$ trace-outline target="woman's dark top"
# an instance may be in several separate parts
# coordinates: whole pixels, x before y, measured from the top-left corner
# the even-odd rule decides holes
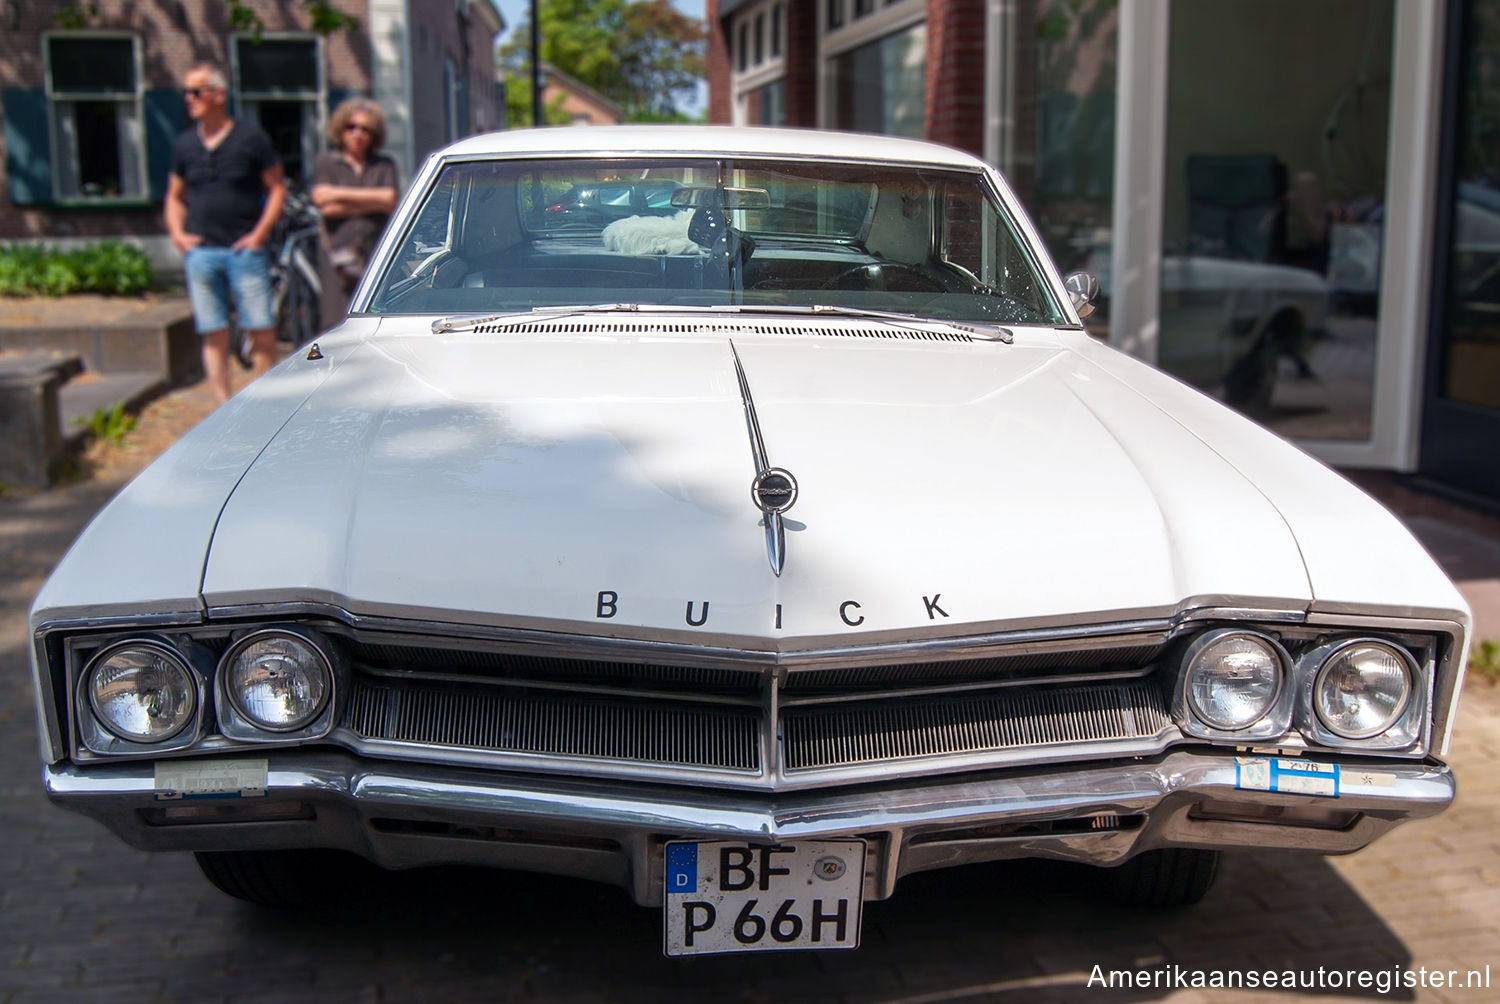
[[[366,264],[389,217],[388,213],[376,212],[336,218],[325,217],[328,247],[320,247],[319,269],[322,288],[321,319],[323,329],[335,325],[344,319],[357,280],[334,269],[329,260],[328,248],[353,248]],[[369,156],[362,171],[358,171],[337,150],[319,154],[314,164],[313,185],[324,184],[355,187],[399,189],[396,165],[390,158],[375,153]]]

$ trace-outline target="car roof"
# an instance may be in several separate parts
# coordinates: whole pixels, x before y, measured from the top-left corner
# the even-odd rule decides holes
[[[493,132],[466,138],[436,153],[440,157],[565,155],[584,154],[604,156],[654,155],[769,156],[928,164],[981,169],[985,163],[970,154],[937,143],[891,136],[823,130],[756,127],[738,128],[719,126],[668,125],[626,126],[557,127]]]

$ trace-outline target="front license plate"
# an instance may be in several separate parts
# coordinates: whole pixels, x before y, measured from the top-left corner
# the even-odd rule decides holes
[[[669,956],[791,949],[846,949],[858,947],[864,877],[865,841],[843,840],[764,845],[727,842],[673,842],[666,844],[665,953]]]

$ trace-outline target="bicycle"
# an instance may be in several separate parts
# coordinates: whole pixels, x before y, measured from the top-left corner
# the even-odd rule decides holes
[[[289,189],[281,218],[273,232],[272,245],[276,250],[271,259],[272,306],[279,339],[290,342],[294,348],[308,343],[319,333],[320,321],[321,282],[318,272],[318,246],[321,230],[321,215],[306,193]]]

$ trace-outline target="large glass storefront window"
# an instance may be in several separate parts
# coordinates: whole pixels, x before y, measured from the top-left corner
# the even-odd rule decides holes
[[[1450,401],[1500,412],[1500,3],[1483,1],[1467,4],[1465,42],[1458,105],[1455,172],[1446,320],[1441,336],[1439,394]]]
[[[1214,4],[1176,3],[1171,6],[1158,363],[1163,368],[1219,397],[1290,438],[1361,441],[1370,439],[1387,159],[1394,14],[1393,0],[1219,0]]]
[[[1016,57],[1003,66],[1001,102],[1014,125],[1011,142],[1002,146],[1000,166],[1038,227],[1060,272],[1091,271],[1101,283],[1101,296],[1095,311],[1085,322],[1092,334],[1106,337],[1109,329],[1109,294],[1113,204],[1119,5],[1115,0],[1044,0],[1036,4],[1013,5],[1006,14],[1005,34],[1017,40]]]
[[[922,138],[925,121],[926,24],[918,24],[874,41],[842,52],[827,61],[829,128]]]

